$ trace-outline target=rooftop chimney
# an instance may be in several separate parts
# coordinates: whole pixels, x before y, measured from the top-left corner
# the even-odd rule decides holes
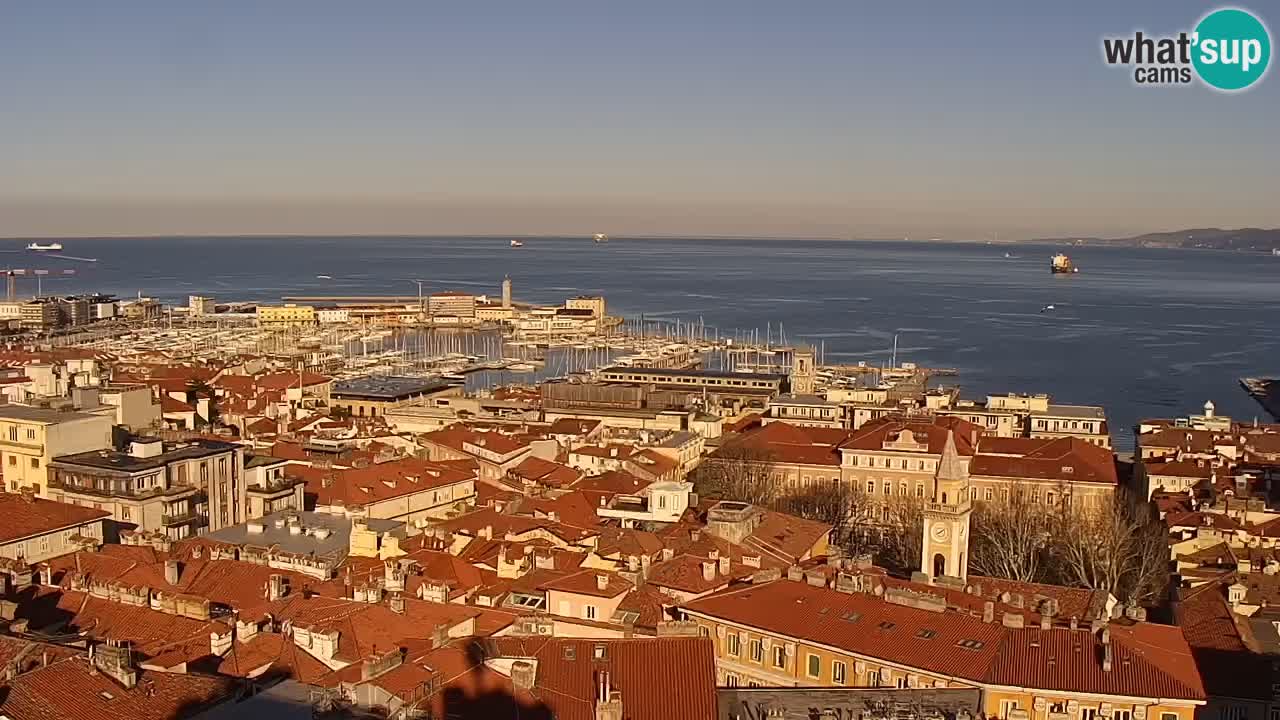
[[[536,666],[531,662],[522,660],[514,662],[511,668],[511,679],[515,688],[526,690],[530,689],[534,686],[536,678]]]
[[[180,567],[179,562],[175,559],[169,559],[164,562],[165,581],[170,585],[178,585],[180,578]]]
[[[994,601],[985,601],[983,607],[983,621],[987,623],[992,623],[994,620]]]
[[[716,573],[717,565],[715,561],[704,561],[702,564],[702,571],[703,579],[708,582],[714,581]]]
[[[130,647],[126,644],[122,644],[109,640],[104,644],[90,647],[91,659],[95,668],[118,682],[128,689],[135,686],[137,682],[137,672],[132,663],[132,655]]]
[[[623,714],[621,692],[612,688],[610,680],[609,671],[604,670],[597,672],[597,694],[595,706],[595,720],[622,720]]]

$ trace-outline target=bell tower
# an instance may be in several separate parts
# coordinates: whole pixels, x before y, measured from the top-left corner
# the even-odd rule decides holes
[[[925,504],[923,529],[921,571],[931,584],[944,576],[964,582],[967,578],[968,544],[972,505],[968,466],[956,449],[953,431],[949,430],[934,479],[932,498]]]
[[[815,354],[812,348],[797,348],[792,351],[792,366],[790,376],[790,389],[792,393],[797,395],[814,393],[816,382]]]

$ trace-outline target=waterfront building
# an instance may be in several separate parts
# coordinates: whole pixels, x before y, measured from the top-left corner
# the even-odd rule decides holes
[[[787,383],[787,376],[773,374],[647,367],[634,367],[614,366],[599,370],[599,381],[604,383],[647,384],[662,387],[673,387],[700,391],[704,389],[709,390],[744,392],[756,396],[771,397],[784,391]]]
[[[112,417],[100,414],[73,412],[17,405],[0,405],[0,465],[6,487],[13,492],[26,488],[34,488],[39,496],[46,497],[50,476],[49,465],[55,456],[103,449],[112,447]]]
[[[285,471],[290,461],[262,454],[246,455],[244,465],[247,505],[246,518],[250,520],[272,514],[291,510],[300,512],[305,510],[305,481],[299,478],[288,476]]]
[[[100,509],[38,498],[30,490],[19,493],[0,492],[0,561],[22,561],[28,564],[37,563],[81,549],[88,545],[95,546],[103,541],[104,535],[103,521],[110,513]]]
[[[586,310],[590,312],[589,318],[601,319],[606,316],[606,302],[604,296],[587,296],[583,295],[570,298],[565,301],[565,308],[571,310]],[[505,294],[504,296],[504,306],[509,306],[509,303],[505,302]]]
[[[194,295],[188,297],[188,311],[191,316],[201,316],[216,314],[216,303],[213,297]]]
[[[52,298],[36,298],[22,304],[21,309],[20,324],[25,330],[46,331],[59,327],[64,323],[61,305],[58,301]]]
[[[256,314],[257,323],[260,327],[277,329],[315,325],[317,323],[316,310],[314,306],[289,303],[277,306],[261,305],[257,307]]]
[[[342,324],[350,322],[351,318],[351,312],[349,308],[335,306],[331,307],[316,307],[316,318],[318,323],[323,324]]]
[[[475,318],[477,300],[474,294],[458,291],[443,291],[430,294],[427,303],[428,314],[434,318],[438,316],[449,316],[459,318]]]
[[[144,321],[159,318],[163,313],[163,308],[160,302],[150,298],[140,297],[134,300],[120,302],[120,312],[127,321]]]
[[[983,401],[954,400],[936,408],[936,414],[960,417],[984,428],[984,433],[1001,437],[1020,437],[1043,438],[1077,437],[1105,448],[1112,447],[1104,409],[1097,406],[1055,404],[1047,394],[1020,394],[1010,393],[1006,395],[990,395]]]
[[[370,375],[341,381],[334,383],[330,392],[331,408],[341,408],[351,415],[359,417],[375,417],[383,415],[390,409],[427,402],[436,398],[457,397],[463,395],[463,388],[453,383],[433,378]]]

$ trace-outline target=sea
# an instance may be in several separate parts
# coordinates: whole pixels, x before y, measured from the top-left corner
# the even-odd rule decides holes
[[[1104,405],[1117,448],[1132,448],[1132,426],[1142,418],[1196,414],[1211,399],[1220,413],[1249,421],[1265,414],[1237,383],[1240,377],[1280,373],[1280,257],[1222,251],[1010,244],[723,239],[615,239],[600,245],[583,238],[527,238],[518,249],[502,238],[379,237],[204,237],[65,239],[62,253],[30,253],[20,241],[0,242],[0,264],[55,271],[43,280],[45,294],[99,292],[184,303],[189,295],[211,295],[219,301],[277,302],[285,295],[417,295],[420,280],[426,293],[450,289],[498,296],[503,276],[511,276],[517,301],[556,303],[577,294],[604,294],[610,313],[646,323],[692,323],[719,335],[769,337],[819,346],[829,363],[887,365],[897,339],[897,361],[958,370],[943,382],[960,386],[966,398],[1005,393],[1048,393],[1056,403]],[[1050,256],[1066,251],[1080,270],[1070,276],[1049,273]],[[19,293],[35,293],[34,281],[21,278]]]

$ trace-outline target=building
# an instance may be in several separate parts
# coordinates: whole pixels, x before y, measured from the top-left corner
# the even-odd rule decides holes
[[[974,689],[879,689],[836,687],[823,688],[793,687],[738,687],[718,688],[719,720],[740,720],[744,718],[769,718],[775,720],[809,720],[813,718],[855,718],[867,720],[897,720],[902,717],[923,720],[969,720],[983,717],[981,691]]]
[[[22,304],[20,321],[22,328],[35,331],[46,331],[59,327],[64,324],[61,303],[53,298],[36,298]]]
[[[901,589],[863,576],[842,575],[829,584],[823,574],[791,573],[783,577],[761,572],[756,581],[683,604],[681,614],[699,624],[716,645],[718,683],[723,686],[840,687],[925,689],[976,688],[982,692],[982,717],[1010,720],[1085,718],[1192,720],[1207,698],[1186,640],[1179,628],[1143,622],[1077,624],[1050,613],[1028,623],[1026,610],[995,612],[995,602],[978,600],[976,612],[962,589],[957,596],[923,584]]]
[[[305,509],[305,481],[286,475],[285,469],[289,461],[266,455],[247,455],[244,464],[246,490],[248,506],[246,519],[258,518],[275,513],[292,510],[301,512]]]
[[[350,309],[345,307],[316,307],[316,314],[317,321],[322,324],[346,323],[350,321],[351,317]]]
[[[271,514],[210,533],[207,538],[216,542],[242,547],[269,548],[278,555],[270,564],[278,569],[290,570],[322,579],[330,579],[350,553],[354,536],[359,543],[361,533],[372,533],[378,541],[392,535],[397,539],[391,543],[397,546],[406,536],[404,523],[385,520],[354,519],[329,513],[285,511]],[[289,562],[290,557],[310,559],[314,564]]]
[[[0,466],[6,488],[13,492],[31,486],[42,497],[48,497],[49,465],[55,456],[103,449],[112,447],[112,417],[82,412],[69,412],[19,405],[0,405]]]
[[[844,426],[840,405],[817,395],[782,394],[769,400],[764,423],[777,422],[785,422],[800,426],[839,428]]]
[[[512,308],[512,282],[509,276],[504,276],[504,277],[501,287],[501,307],[508,310]]]
[[[335,383],[330,394],[332,408],[341,408],[356,417],[372,417],[384,415],[389,409],[425,402],[437,397],[454,397],[463,395],[463,388],[453,383],[434,378],[390,376],[364,376]]]
[[[0,558],[35,563],[83,549],[87,545],[101,544],[104,537],[103,523],[110,513],[90,506],[81,506],[38,498],[30,491],[22,493],[0,493]]]
[[[772,396],[784,391],[787,381],[787,376],[758,373],[742,373],[723,371],[614,366],[600,370],[599,381],[606,383],[648,384],[693,389],[749,391],[756,394]]]
[[[173,539],[180,539],[243,521],[248,508],[244,478],[242,446],[210,440],[166,444],[157,439],[141,438],[131,442],[128,452],[101,450],[56,457],[51,464],[50,494],[66,501],[92,505],[110,511],[118,530],[138,530],[162,533]]]
[[[290,304],[278,306],[258,306],[256,317],[259,326],[271,328],[282,328],[313,325],[317,323],[316,311],[314,307],[309,305]]]
[[[99,401],[104,405],[115,407],[114,425],[123,426],[134,432],[141,432],[159,425],[161,418],[161,406],[154,401],[154,397],[150,387],[144,384],[110,384],[98,388]]]
[[[565,304],[565,308],[571,310],[585,310],[590,311],[590,317],[597,319],[602,319],[606,317],[606,302],[604,296],[587,296],[583,295],[567,299]],[[504,302],[505,305],[509,304]]]
[[[213,297],[194,295],[189,296],[188,309],[190,315],[195,316],[211,315],[216,313],[216,303]]]
[[[457,291],[443,291],[430,294],[428,301],[428,311],[431,316],[448,316],[460,318],[474,318],[476,314],[476,298],[473,294]]]
[[[959,417],[982,427],[985,434],[1001,437],[1025,437],[1050,439],[1065,437],[1076,437],[1105,448],[1112,447],[1104,409],[1098,406],[1069,405],[1053,403],[1047,394],[1022,394],[1010,393],[1006,395],[989,395],[984,402],[944,398],[934,412],[939,415]]]
[[[120,311],[126,321],[144,321],[159,318],[163,313],[163,306],[155,299],[138,297],[138,299],[121,303]]]

